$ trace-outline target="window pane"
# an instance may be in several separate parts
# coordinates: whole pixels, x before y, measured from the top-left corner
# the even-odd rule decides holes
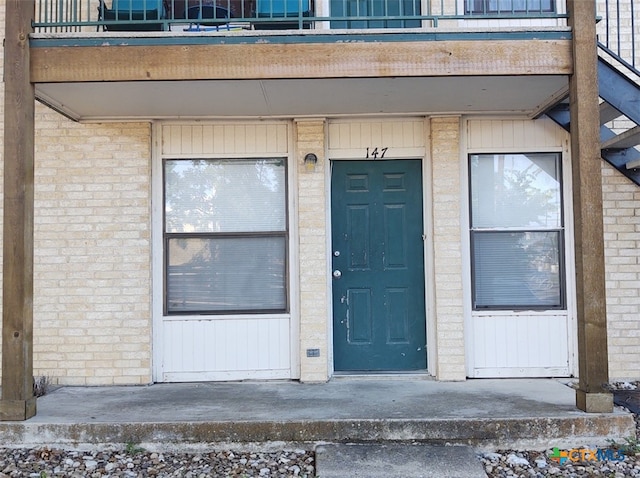
[[[525,13],[551,13],[555,12],[555,0],[465,0],[465,14],[505,14],[516,13],[520,14]]]
[[[421,15],[420,0],[330,0],[331,17],[361,17],[374,16],[378,17],[417,16]],[[342,28],[417,28],[421,26],[421,21],[417,19],[397,20],[340,20],[331,22],[331,28],[335,29]]]
[[[470,172],[471,176],[472,228],[506,228],[510,227],[533,228],[560,228],[562,219],[561,212],[560,162],[559,153],[544,154],[471,155]]]
[[[286,193],[285,164],[283,159],[245,159],[241,160],[165,160],[165,216],[166,232],[170,233],[282,231],[286,230]]]
[[[285,274],[285,236],[280,237],[172,238],[168,242],[167,312],[237,311],[252,310],[286,311]]]
[[[559,252],[561,248],[561,231],[551,232],[474,232],[472,236],[474,261],[473,265],[474,303],[475,308],[564,307],[561,289],[561,272]]]

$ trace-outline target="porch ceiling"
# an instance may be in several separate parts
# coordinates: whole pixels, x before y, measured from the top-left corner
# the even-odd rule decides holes
[[[261,117],[337,116],[361,114],[449,114],[466,113],[535,115],[566,90],[568,78],[563,75],[535,75],[531,76],[467,76],[445,77],[282,79],[224,80],[40,83],[35,85],[38,100],[77,121],[144,120],[171,118],[228,118]]]

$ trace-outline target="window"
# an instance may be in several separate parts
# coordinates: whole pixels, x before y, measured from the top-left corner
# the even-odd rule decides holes
[[[363,28],[419,28],[421,25],[421,20],[417,19],[392,19],[392,17],[421,16],[420,4],[420,0],[330,0],[331,17],[359,17],[359,20],[336,20],[331,22],[331,28],[335,29],[346,28],[352,29]],[[370,20],[365,20],[361,17],[369,17],[367,16],[384,17],[386,19]]]
[[[495,14],[510,14],[551,13],[555,12],[555,0],[465,0],[465,15],[472,15]]]
[[[164,161],[164,187],[165,299],[165,311],[169,314],[192,313],[233,313],[286,312],[288,303],[286,283],[287,245],[286,178],[285,159],[204,160],[186,159]]]
[[[490,154],[470,155],[470,177],[472,272],[473,302],[474,309],[560,309],[565,308],[564,265],[564,235],[562,211],[561,156],[558,152],[538,154]]]

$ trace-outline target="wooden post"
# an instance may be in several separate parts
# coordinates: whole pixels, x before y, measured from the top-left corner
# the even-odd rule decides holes
[[[4,206],[3,239],[3,294],[2,337],[2,397],[0,401],[0,420],[26,420],[36,414],[36,400],[33,394],[33,269],[34,193],[34,119],[35,101],[34,88],[30,81],[29,66],[29,41],[35,9],[35,0],[7,0],[5,14],[4,79],[5,85],[4,108]]]
[[[577,407],[587,412],[613,412],[613,397],[603,389],[603,385],[608,383],[608,363],[604,253],[600,135],[598,96],[596,25],[596,1],[568,0],[567,5],[573,36],[573,57],[574,71],[570,78],[570,103],[574,221],[577,303],[579,382],[576,398]]]

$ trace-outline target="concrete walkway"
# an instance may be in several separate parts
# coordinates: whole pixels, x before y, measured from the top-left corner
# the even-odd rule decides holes
[[[389,442],[381,444],[337,444],[321,445],[316,448],[316,464],[317,476],[321,478],[441,478],[486,478],[487,476],[475,451],[467,446],[444,446],[417,444],[402,444]]]
[[[575,409],[575,391],[560,381],[543,379],[519,380],[471,380],[453,383],[413,377],[374,377],[368,378],[336,378],[326,384],[302,384],[295,382],[261,382],[162,384],[134,387],[61,387],[38,399],[36,416],[24,422],[0,422],[0,443],[22,446],[46,445],[67,446],[135,443],[144,445],[147,449],[213,443],[253,443],[280,442],[296,443],[311,447],[319,443],[351,442],[412,441],[433,444],[466,444],[481,449],[516,447],[544,449],[554,446],[564,447],[606,445],[609,438],[621,439],[636,433],[632,415],[617,409],[613,414],[587,414]]]

